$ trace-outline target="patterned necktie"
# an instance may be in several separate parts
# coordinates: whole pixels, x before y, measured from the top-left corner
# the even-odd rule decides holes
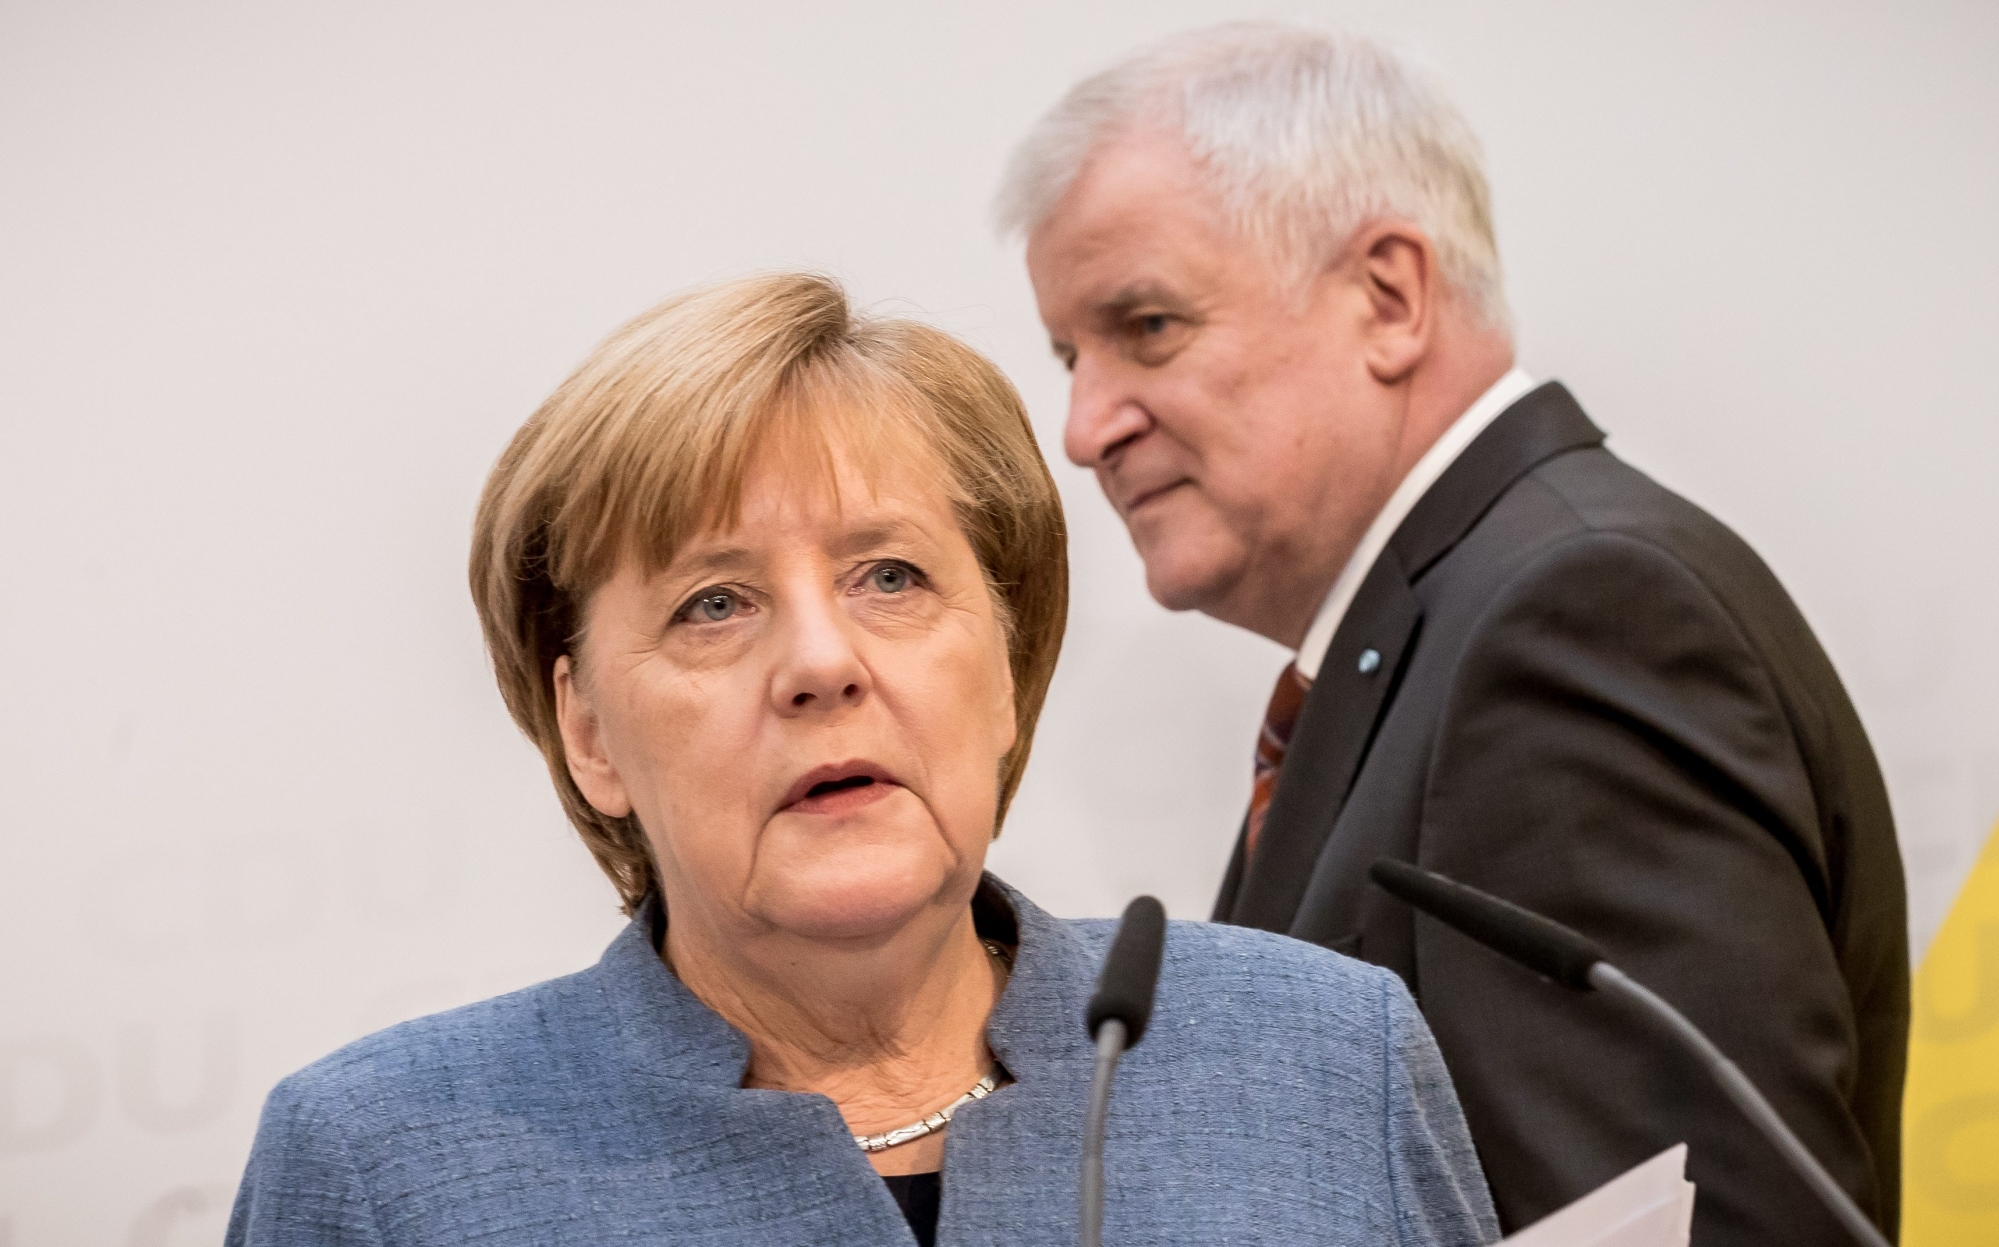
[[[1311,683],[1293,663],[1287,665],[1279,675],[1272,693],[1254,755],[1254,780],[1247,820],[1246,861],[1253,860],[1289,743]]]

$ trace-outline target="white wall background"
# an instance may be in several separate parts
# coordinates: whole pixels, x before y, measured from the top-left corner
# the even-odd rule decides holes
[[[10,0],[0,10],[0,1009],[0,1247],[215,1242],[263,1093],[279,1075],[372,1028],[581,967],[620,921],[489,683],[461,572],[475,491],[506,436],[604,331],[672,290],[759,267],[814,266],[843,276],[863,301],[896,299],[989,350],[1020,383],[1051,449],[1064,411],[1064,377],[1046,354],[1017,254],[989,235],[985,207],[1007,145],[1079,72],[1156,33],[1267,9],[1180,0],[926,4],[118,3]],[[1420,1],[1304,5],[1300,12],[1404,41],[1442,68],[1487,144],[1525,364],[1569,383],[1625,455],[1738,527],[1780,571],[1840,664],[1883,757],[1901,819],[1917,940],[1931,932],[1999,805],[1999,496],[1994,347],[1999,327],[1999,10],[1987,3],[1579,4]],[[1059,912],[1104,912],[1149,889],[1181,915],[1203,915],[1247,792],[1248,744],[1280,652],[1257,639],[1152,606],[1117,522],[1082,472],[1060,465],[1075,532],[1072,636],[998,868]]]

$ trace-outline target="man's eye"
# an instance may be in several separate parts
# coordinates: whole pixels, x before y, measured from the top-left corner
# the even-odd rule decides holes
[[[723,589],[698,596],[683,609],[682,618],[692,621],[721,622],[733,617],[740,609],[740,599],[733,593]]]
[[[1156,335],[1164,332],[1168,328],[1169,319],[1168,315],[1155,313],[1143,316],[1138,319],[1137,325],[1140,332],[1147,335]]]
[[[894,594],[903,592],[910,585],[912,578],[911,569],[903,565],[894,563],[885,563],[878,566],[870,573],[869,580],[872,587],[883,593]]]

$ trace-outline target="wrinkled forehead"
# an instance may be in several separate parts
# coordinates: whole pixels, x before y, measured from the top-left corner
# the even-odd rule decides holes
[[[1262,264],[1265,259],[1230,225],[1214,196],[1194,179],[1185,153],[1144,144],[1111,146],[1092,159],[1028,239],[1026,262],[1044,317],[1084,317],[1142,288],[1182,291],[1214,285],[1245,266]]]
[[[1277,254],[1238,221],[1181,137],[1141,127],[1101,143],[1027,239],[1027,270],[1044,323],[1072,329],[1138,302],[1190,302],[1244,282],[1260,290],[1284,283]]]
[[[1030,254],[1053,243],[1112,242],[1174,222],[1198,223],[1211,228],[1227,224],[1226,210],[1202,164],[1179,136],[1151,127],[1136,127],[1107,136],[1094,147],[1061,194],[1027,233]]]

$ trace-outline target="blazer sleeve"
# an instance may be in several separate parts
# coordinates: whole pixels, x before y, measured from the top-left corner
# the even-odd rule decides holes
[[[1851,1109],[1858,1056],[1855,1016],[1829,931],[1832,888],[1810,776],[1771,675],[1729,611],[1694,572],[1659,546],[1625,533],[1585,532],[1554,546],[1504,588],[1474,629],[1443,712],[1426,779],[1418,863],[1555,918],[1596,939],[1618,965],[1679,1007],[1737,1062],[1865,1210],[1878,1207],[1868,1142]],[[1776,1153],[1689,1060],[1601,998],[1565,992],[1425,918],[1416,919],[1414,986],[1454,1077],[1509,1229],[1534,1220],[1663,1149],[1685,1140],[1697,1193],[1694,1240],[1706,1246],[1837,1242],[1842,1233]]]
[[[1384,1138],[1398,1242],[1413,1247],[1474,1247],[1496,1241],[1500,1232],[1486,1183],[1443,1061],[1419,1012],[1399,977],[1380,974],[1387,1092]]]
[[[267,1100],[226,1233],[226,1247],[378,1247],[383,1241],[363,1176],[347,1137],[348,1116],[316,1097],[300,1075],[281,1082]]]

